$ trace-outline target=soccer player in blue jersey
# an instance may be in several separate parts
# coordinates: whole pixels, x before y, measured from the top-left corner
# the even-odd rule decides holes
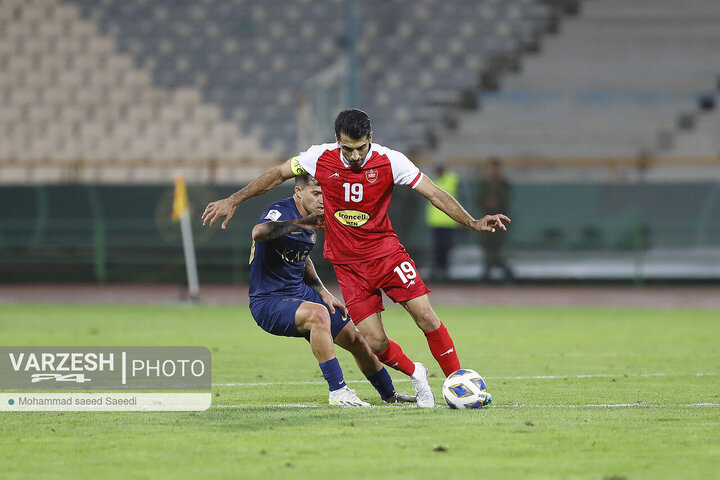
[[[342,371],[334,351],[333,342],[352,353],[360,369],[379,393],[385,403],[412,402],[416,398],[395,392],[391,378],[360,333],[349,320],[345,306],[324,287],[309,256],[317,237],[315,231],[324,227],[322,190],[315,178],[306,174],[296,177],[293,196],[273,203],[264,213],[252,232],[253,243],[250,259],[250,309],[258,325],[264,330],[274,335],[307,338],[330,390],[328,403],[347,407],[366,407],[371,405],[362,400],[345,383]]]

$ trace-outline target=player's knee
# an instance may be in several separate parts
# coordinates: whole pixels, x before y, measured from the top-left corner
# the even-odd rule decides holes
[[[383,352],[388,349],[389,343],[389,339],[384,335],[382,336],[371,336],[365,338],[373,353],[377,355]]]
[[[320,305],[313,305],[308,308],[307,317],[305,324],[307,329],[312,330],[310,331],[317,329],[330,331],[330,315],[326,308]]]
[[[413,318],[417,325],[424,331],[431,331],[436,329],[440,327],[440,321],[433,309],[429,306],[426,307],[414,313]]]

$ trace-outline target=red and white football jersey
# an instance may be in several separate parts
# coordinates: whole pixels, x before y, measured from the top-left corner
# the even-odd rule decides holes
[[[346,162],[337,142],[313,146],[293,159],[293,171],[301,174],[299,167],[316,178],[322,187],[326,221],[324,256],[334,264],[350,264],[380,258],[395,252],[402,247],[388,217],[388,210],[394,185],[407,185],[414,189],[424,176],[419,170],[404,154],[373,143],[362,167],[353,171]]]

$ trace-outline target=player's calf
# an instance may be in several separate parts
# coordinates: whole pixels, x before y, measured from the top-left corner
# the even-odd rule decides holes
[[[352,324],[347,324],[335,338],[335,343],[346,350],[352,353],[360,369],[368,380],[379,393],[383,402],[388,403],[412,402],[415,397],[404,396],[396,393],[391,377],[371,349],[363,337]]]
[[[382,367],[366,341],[357,329],[349,322],[334,339],[337,345],[351,353],[363,374],[367,376],[372,375]]]
[[[424,332],[431,352],[446,376],[455,371],[460,370],[460,364],[455,347],[454,343],[447,330],[444,324],[441,323],[439,328],[432,331]]]

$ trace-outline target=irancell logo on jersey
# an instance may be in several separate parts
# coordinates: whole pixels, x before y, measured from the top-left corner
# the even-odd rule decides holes
[[[367,213],[362,211],[349,209],[339,210],[334,213],[334,217],[341,223],[348,226],[353,227],[358,227],[362,226],[370,220],[370,215]]]
[[[23,407],[74,406],[81,411],[85,406],[107,407],[117,406],[118,402],[127,407],[142,405],[144,399],[148,404],[140,410],[195,410],[209,407],[211,383],[211,353],[206,347],[35,347],[0,347],[0,408],[19,409]],[[203,408],[193,408],[178,401],[183,394],[167,397],[156,392],[180,390],[191,392],[203,392],[203,397],[194,397],[190,392],[185,398],[202,399],[200,406],[208,405]],[[76,390],[90,391],[102,390],[108,393],[103,397],[96,393],[62,395],[36,392],[47,391],[64,392]],[[137,390],[153,390],[156,394],[109,393],[114,390],[126,391]],[[74,408],[45,408],[70,410]],[[171,399],[171,403],[157,398]],[[29,393],[6,393],[20,391]],[[109,410],[115,408],[94,408]],[[169,408],[170,404],[179,408]],[[130,410],[135,408],[120,408]]]

